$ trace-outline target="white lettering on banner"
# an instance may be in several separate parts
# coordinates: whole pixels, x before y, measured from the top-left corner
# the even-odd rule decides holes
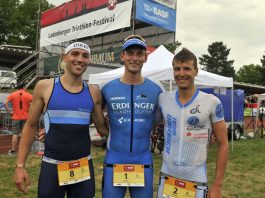
[[[107,8],[103,8],[99,10],[95,11],[76,17],[48,26],[41,28],[40,43],[41,47],[53,44],[60,43],[67,41],[85,37],[96,35],[130,26],[130,21],[132,6],[132,0],[128,0],[117,4],[114,10],[110,10]]]
[[[164,18],[168,18],[169,13],[165,11],[161,10],[158,8],[154,7],[153,11],[154,9],[153,13],[154,11],[154,14],[160,16]]]

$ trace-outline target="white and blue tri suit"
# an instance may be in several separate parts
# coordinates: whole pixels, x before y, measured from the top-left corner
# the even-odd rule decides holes
[[[44,122],[46,135],[45,138],[45,148],[38,185],[38,198],[64,198],[66,193],[68,198],[73,198],[77,197],[84,198],[92,198],[95,194],[95,185],[93,165],[90,153],[90,146],[91,142],[89,132],[90,118],[94,107],[94,103],[87,84],[83,82],[83,89],[78,93],[72,93],[66,90],[62,85],[58,76],[54,81],[53,89],[47,105],[47,108],[44,114]],[[58,178],[57,165],[60,161],[68,161],[75,160],[86,157],[87,157],[90,171],[91,179],[81,182],[69,185],[59,186]]]
[[[150,137],[156,116],[158,99],[159,94],[163,92],[163,87],[146,78],[142,84],[134,85],[125,84],[118,79],[113,80],[105,84],[101,85],[101,91],[107,107],[110,124],[109,128],[110,130],[107,144],[107,148],[104,163],[103,194],[103,198],[106,198],[111,196],[117,198],[124,198],[127,187],[113,187],[113,164],[140,164],[144,165],[145,181],[145,187],[129,187],[130,194],[132,198],[137,198],[142,197],[149,198],[153,198],[153,164],[152,155],[150,151]]]
[[[179,99],[178,91],[164,93],[159,96],[159,106],[162,112],[164,120],[164,132],[165,142],[163,154],[163,164],[161,170],[161,174],[167,176],[167,175],[189,181],[196,182],[198,186],[196,193],[196,198],[201,198],[206,196],[207,186],[207,166],[206,168],[207,150],[210,136],[212,132],[212,123],[218,122],[224,119],[223,107],[219,99],[213,95],[196,90],[191,100],[183,106],[180,102]],[[159,187],[158,197],[161,198],[164,184],[164,179],[162,176]]]

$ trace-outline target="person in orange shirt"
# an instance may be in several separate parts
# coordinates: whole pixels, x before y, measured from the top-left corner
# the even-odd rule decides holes
[[[18,86],[19,90],[16,91],[10,94],[7,98],[4,104],[8,114],[12,115],[12,133],[13,133],[11,150],[10,150],[8,154],[11,155],[15,155],[18,138],[18,136],[21,132],[26,120],[27,120],[28,116],[29,107],[32,100],[32,95],[25,90],[25,84],[23,83]],[[8,103],[12,103],[12,111],[10,108]]]

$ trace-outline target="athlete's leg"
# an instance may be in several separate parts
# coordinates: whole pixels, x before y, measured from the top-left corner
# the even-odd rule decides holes
[[[148,198],[153,198],[153,168],[146,168],[144,169],[145,175],[145,187],[130,187],[129,189],[131,198],[143,198],[141,197]]]
[[[42,162],[38,185],[38,198],[64,198],[66,189],[65,186],[59,186],[57,169],[57,165],[48,163],[46,162]]]
[[[78,183],[67,186],[67,198],[91,198],[95,197],[95,179],[93,165],[92,158],[90,161],[89,159],[89,164],[90,174],[91,178],[88,180]]]
[[[113,186],[113,168],[111,167],[104,167],[103,179],[102,186],[102,198],[107,198],[111,197],[120,198],[124,198],[126,193],[127,187],[119,187]]]

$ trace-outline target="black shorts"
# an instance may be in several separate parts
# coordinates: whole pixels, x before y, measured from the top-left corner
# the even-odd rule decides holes
[[[91,179],[74,184],[59,186],[57,167],[57,165],[42,161],[41,170],[39,177],[38,186],[38,198],[65,198],[65,195],[67,195],[67,198],[91,198],[95,197],[95,181],[93,165],[92,159],[88,160],[89,166]]]

